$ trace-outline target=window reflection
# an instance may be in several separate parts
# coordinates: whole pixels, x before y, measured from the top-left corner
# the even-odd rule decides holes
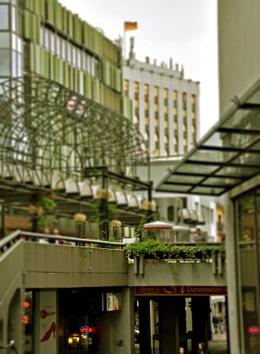
[[[254,195],[247,195],[239,200],[239,213],[240,217],[239,220],[239,225],[240,233],[239,231],[240,241],[253,241],[254,239],[254,214],[255,216],[254,209]]]
[[[3,30],[8,30],[9,28],[9,15],[8,11],[9,7],[8,5],[0,5],[0,29]]]
[[[246,353],[258,354],[260,349],[260,335],[255,334],[254,329],[258,330],[260,327],[260,300],[259,293],[260,291],[259,276],[258,272],[260,264],[260,257],[259,250],[256,246],[256,240],[259,240],[260,228],[260,192],[255,190],[240,196],[237,200],[238,213],[237,217],[238,223],[239,259],[239,275],[241,282],[242,306],[243,311],[241,321],[243,325],[245,352]]]
[[[81,49],[77,46],[68,41],[59,35],[44,27],[41,27],[41,46],[42,46],[53,54],[55,54],[61,59],[68,62],[71,65],[78,69],[83,70],[96,77],[100,77],[101,73],[100,66],[100,62],[94,57],[88,54],[85,50]]]
[[[0,48],[9,48],[10,46],[10,34],[6,32],[0,32]]]
[[[11,63],[10,64],[11,51],[8,49],[0,49],[0,76],[8,76],[10,75],[10,71]]]

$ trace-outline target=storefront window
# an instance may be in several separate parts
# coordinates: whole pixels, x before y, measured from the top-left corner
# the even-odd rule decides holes
[[[259,237],[260,231],[260,191],[255,190],[238,198],[237,203],[238,216],[237,214],[238,226],[239,258],[238,261],[241,284],[242,304],[243,313],[242,314],[242,321],[244,332],[244,337],[245,353],[250,353],[255,354],[260,353],[260,289],[259,285],[260,269]]]
[[[254,239],[254,222],[255,218],[254,207],[254,195],[249,195],[242,197],[239,201],[239,237],[240,241],[244,242],[249,241],[253,241]]]

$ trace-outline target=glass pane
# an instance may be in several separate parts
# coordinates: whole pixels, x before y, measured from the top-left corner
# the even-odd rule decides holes
[[[160,186],[160,190],[162,190],[174,192],[187,192],[191,187],[192,186],[172,185],[167,185],[163,184],[165,185]]]
[[[0,48],[10,48],[10,33],[2,32],[0,32]]]
[[[245,152],[247,153],[242,154],[238,157],[232,161],[232,163],[237,164],[245,164],[250,165],[259,166],[259,171],[260,169],[259,158],[259,153],[253,153]]]
[[[17,11],[15,7],[11,7],[11,24],[12,30],[13,32],[17,32],[17,14],[16,10]]]
[[[217,185],[230,186],[235,185],[239,183],[241,183],[242,180],[241,179],[231,178],[226,178],[210,177],[211,178],[207,178],[204,183],[206,184],[215,185],[213,184]]]
[[[254,201],[254,196],[253,194],[249,194],[239,199],[238,205],[239,219],[238,217],[239,223],[239,240],[243,242],[244,241],[253,241],[254,239],[255,218]]]
[[[260,131],[260,125],[259,121],[260,117],[260,113],[259,110],[244,110],[238,109],[226,122],[222,124],[222,127],[235,128],[247,129],[258,130]]]
[[[61,55],[63,60],[66,60],[66,41],[62,39],[61,42]]]
[[[190,176],[182,175],[174,175],[174,176],[167,179],[167,181],[172,182],[187,183],[191,183],[195,184],[200,182],[204,177],[202,176],[199,177],[191,175]]]
[[[213,166],[212,166],[200,164],[196,164],[184,163],[184,164],[180,166],[177,170],[179,172],[190,173],[194,173],[207,174],[211,173],[217,169],[219,167],[215,165]]]
[[[8,30],[9,28],[9,14],[8,9],[10,8],[6,5],[0,5],[0,29],[3,30]]]
[[[245,148],[252,143],[257,141],[259,137],[258,135],[254,135],[246,134],[246,132],[240,133],[236,133],[231,131],[227,133],[214,132],[203,144],[203,146],[210,146],[222,148],[227,148],[231,149],[232,148],[241,150]]]
[[[192,191],[192,193],[197,194],[195,193],[200,194],[215,195],[219,195],[219,194],[224,192],[225,190],[224,188],[212,187],[203,187],[203,185],[199,185],[201,186],[195,187]]]
[[[22,55],[18,53],[17,56],[17,76],[19,77],[23,75],[23,57]]]
[[[13,50],[17,50],[17,36],[14,34],[12,34],[12,48]]]
[[[17,4],[17,0],[1,0],[1,3],[11,3],[15,5]]]
[[[11,61],[10,54],[10,50],[2,49],[0,51],[0,76],[3,76],[10,75],[10,66],[11,68],[10,61]]]
[[[223,167],[223,168],[219,170],[216,174],[216,176],[220,175],[221,176],[234,177],[238,176],[237,177],[245,178],[257,173],[259,169],[258,168],[244,167],[246,168],[240,167]]]
[[[256,193],[257,194],[256,197],[256,201],[257,205],[256,209],[257,219],[257,237],[259,244],[260,242],[260,189],[258,189]],[[260,270],[260,255],[259,257],[258,261],[259,263],[259,268]],[[260,252],[259,254],[258,252],[259,256],[260,254]]]
[[[228,152],[220,151],[214,151],[198,150],[194,153],[193,153],[189,160],[193,161],[202,161],[209,162],[207,161],[214,162],[221,162],[219,163],[225,162],[229,160],[237,154]]]
[[[18,72],[17,67],[18,67],[17,60],[17,53],[13,51],[12,54],[12,76],[16,77],[17,75],[17,70]]]

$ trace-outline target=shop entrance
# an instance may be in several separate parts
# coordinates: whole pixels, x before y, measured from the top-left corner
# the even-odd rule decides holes
[[[135,353],[146,354],[196,354],[219,353],[228,354],[228,349],[227,337],[228,323],[226,305],[225,288],[196,287],[169,287],[163,288],[157,287],[151,288],[136,288],[135,325],[135,330],[138,336],[136,336]],[[212,297],[211,293],[218,294]]]
[[[94,354],[98,353],[99,337],[99,332],[98,328],[100,319],[102,315],[102,296],[101,292],[95,289],[84,290],[62,290],[59,294],[60,313],[59,320],[60,324],[59,339],[59,354]]]

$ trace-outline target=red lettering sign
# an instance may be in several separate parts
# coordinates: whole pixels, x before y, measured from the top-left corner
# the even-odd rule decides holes
[[[83,333],[96,333],[97,329],[95,327],[83,326],[81,327],[80,328],[80,332]]]
[[[135,295],[138,296],[201,296],[222,295],[226,295],[227,291],[226,287],[222,287],[200,286],[172,286],[174,287],[168,286],[164,287],[136,287],[135,290]]]

